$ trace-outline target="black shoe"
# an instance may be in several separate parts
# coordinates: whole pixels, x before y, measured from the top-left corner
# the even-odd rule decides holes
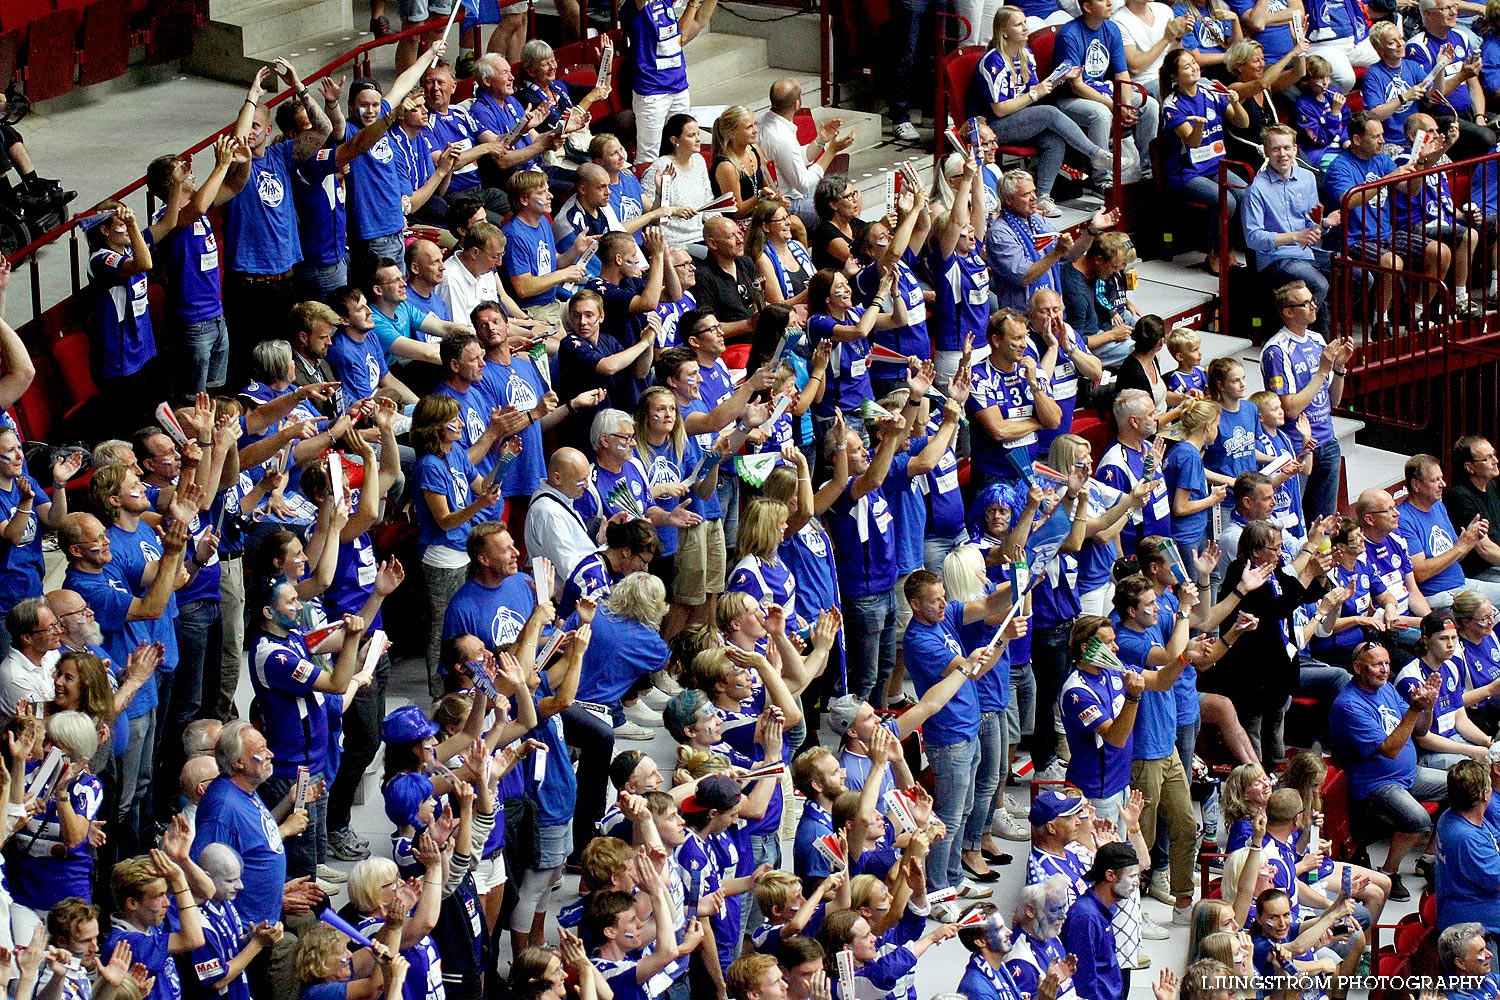
[[[1415,873],[1428,881],[1432,881],[1434,873],[1433,864],[1425,859],[1419,857],[1414,864]]]
[[[391,33],[391,27],[388,18],[383,16],[378,18],[372,18],[370,22],[370,30],[375,38],[381,38]]]
[[[1391,882],[1391,888],[1387,896],[1387,900],[1399,902],[1409,901],[1411,897],[1409,892],[1405,886],[1400,875],[1393,873],[1387,873]]]
[[[992,870],[981,874],[974,870],[967,862],[962,862],[962,868],[967,878],[972,881],[978,883],[992,883],[998,881],[1000,877],[999,873]]]
[[[1012,855],[1006,853],[986,850],[981,850],[981,853],[985,860],[992,865],[1006,866],[1012,863],[1014,859]]]

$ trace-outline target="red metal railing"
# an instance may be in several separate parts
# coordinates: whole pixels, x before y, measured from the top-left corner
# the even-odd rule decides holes
[[[1500,153],[1409,172],[1354,187],[1343,197],[1340,209],[1344,216],[1340,249],[1333,257],[1331,301],[1333,332],[1353,336],[1357,344],[1343,406],[1357,415],[1407,430],[1436,429],[1445,443],[1466,432],[1492,432],[1497,414],[1496,392],[1500,385],[1500,333],[1493,329],[1488,315],[1500,305],[1487,292],[1491,265],[1485,265],[1495,239],[1493,185],[1500,172]],[[1351,252],[1348,221],[1390,213],[1403,195],[1409,210],[1392,219],[1390,255],[1372,263]],[[1462,315],[1457,308],[1457,262],[1471,263],[1466,283],[1476,315]],[[1461,208],[1474,200],[1491,213],[1471,226]],[[1391,302],[1387,320],[1382,318],[1387,285]],[[1438,223],[1432,236],[1426,233],[1428,221]],[[1484,198],[1474,188],[1491,187]]]

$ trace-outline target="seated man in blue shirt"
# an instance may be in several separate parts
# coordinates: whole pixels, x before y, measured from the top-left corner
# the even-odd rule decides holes
[[[442,319],[408,302],[407,282],[396,262],[389,258],[381,258],[377,263],[369,291],[375,335],[385,349],[388,363],[400,360],[439,363],[439,343],[444,335],[457,332],[474,333],[468,325]]]
[[[1467,919],[1476,920],[1483,926],[1486,935],[1500,935],[1500,850],[1493,832],[1484,821],[1492,792],[1489,763],[1479,760],[1461,760],[1447,771],[1448,809],[1438,822],[1435,869],[1438,929],[1444,929]]]
[[[1334,702],[1330,711],[1329,727],[1333,751],[1346,764],[1351,800],[1394,827],[1387,859],[1381,870],[1391,878],[1390,900],[1400,902],[1411,898],[1399,875],[1399,863],[1413,849],[1425,844],[1432,832],[1432,820],[1422,804],[1446,799],[1446,780],[1443,772],[1418,766],[1412,735],[1427,732],[1440,687],[1440,674],[1434,673],[1406,702],[1390,683],[1390,657],[1384,647],[1370,641],[1357,646],[1352,660],[1353,681]]]
[[[1492,1000],[1500,995],[1500,977],[1493,972],[1493,951],[1482,924],[1475,922],[1453,924],[1443,930],[1438,939],[1438,953],[1442,975],[1446,977],[1464,977],[1476,985],[1451,989],[1444,994],[1446,1000]]]
[[[1320,332],[1327,328],[1324,307],[1329,288],[1329,256],[1314,253],[1321,243],[1325,229],[1337,225],[1339,212],[1331,212],[1315,220],[1319,199],[1317,173],[1297,163],[1296,131],[1289,125],[1272,124],[1263,131],[1263,144],[1269,167],[1257,174],[1241,199],[1240,216],[1247,246],[1255,252],[1256,268],[1273,288],[1294,280],[1304,281],[1319,307],[1313,324]]]
[[[1456,594],[1464,590],[1476,590],[1493,602],[1500,603],[1500,583],[1466,577],[1460,563],[1469,554],[1478,554],[1492,565],[1500,565],[1500,545],[1489,538],[1489,522],[1478,514],[1460,531],[1450,519],[1442,497],[1446,485],[1439,460],[1430,454],[1418,454],[1407,460],[1404,470],[1408,499],[1397,507],[1398,531],[1405,540],[1415,576],[1430,607],[1434,609],[1450,607]]]

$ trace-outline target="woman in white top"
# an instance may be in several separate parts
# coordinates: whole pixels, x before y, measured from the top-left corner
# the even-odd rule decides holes
[[[1112,19],[1122,32],[1127,62],[1132,81],[1145,87],[1152,98],[1160,99],[1159,69],[1167,51],[1180,47],[1195,18],[1190,14],[1174,17],[1171,6],[1152,0],[1127,0],[1125,6],[1115,12]]]
[[[676,171],[671,176],[670,189],[664,192],[663,199],[666,204],[697,209],[714,199],[706,161],[701,154],[701,137],[699,125],[690,114],[677,114],[669,118],[663,131],[659,158],[648,168],[642,179],[643,191],[655,192],[657,188],[656,176],[670,165]],[[668,218],[662,220],[661,227],[670,247],[702,243],[702,220],[697,218]]]

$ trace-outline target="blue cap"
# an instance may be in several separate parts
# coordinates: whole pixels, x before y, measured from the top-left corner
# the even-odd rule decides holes
[[[1085,801],[1082,797],[1071,797],[1055,791],[1045,790],[1037,795],[1031,806],[1029,816],[1030,825],[1034,828],[1041,827],[1059,818],[1075,814],[1083,808]]]
[[[424,740],[437,734],[439,730],[438,724],[428,719],[415,705],[408,705],[395,709],[386,716],[382,725],[382,739],[388,743],[414,742]]]
[[[434,795],[434,787],[430,778],[423,774],[412,772],[396,775],[383,789],[386,816],[398,827],[418,827],[417,815],[421,805]]]

